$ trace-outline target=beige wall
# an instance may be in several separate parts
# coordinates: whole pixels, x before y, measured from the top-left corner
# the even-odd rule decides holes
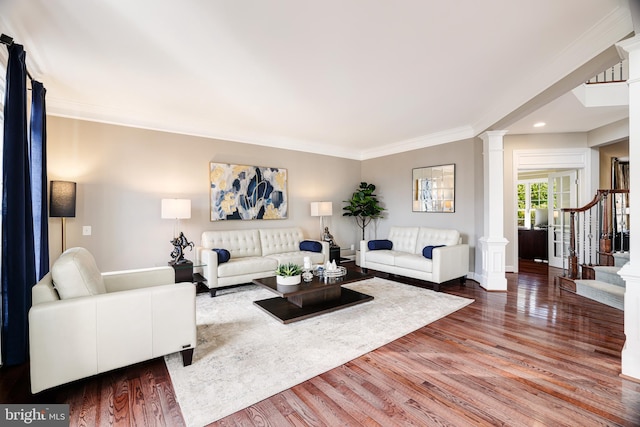
[[[99,267],[103,271],[164,265],[170,258],[173,221],[160,219],[160,199],[165,198],[188,198],[192,200],[192,218],[182,222],[182,228],[188,238],[198,244],[203,230],[269,227],[301,226],[307,237],[320,237],[319,219],[310,215],[310,201],[333,201],[334,214],[329,220],[330,229],[340,246],[347,248],[358,239],[358,229],[350,218],[342,217],[342,201],[348,199],[361,180],[361,161],[260,146],[48,116],[48,180],[70,180],[78,183],[77,210],[76,217],[67,220],[67,247],[84,246],[94,253]],[[289,218],[281,220],[243,221],[209,221],[209,205],[208,168],[211,161],[217,162],[286,168],[288,173]],[[61,222],[59,218],[50,218],[51,259],[55,261],[61,250]],[[83,236],[81,228],[86,225],[92,226],[92,236]],[[187,259],[194,255],[187,250]]]
[[[384,217],[378,221],[376,225],[367,227],[367,238],[385,238],[391,226],[424,226],[438,228],[451,228],[460,230],[464,242],[471,246],[470,260],[470,271],[474,271],[474,255],[476,242],[479,237],[477,229],[477,218],[482,216],[482,195],[480,191],[480,203],[478,204],[478,167],[482,164],[478,149],[482,144],[479,139],[470,139],[363,161],[362,166],[362,180],[376,185],[376,192],[382,204],[387,210]],[[446,164],[456,164],[455,199],[455,213],[434,213],[412,212],[412,168]],[[479,176],[483,177],[481,170]]]
[[[615,157],[629,159],[629,141],[625,140],[620,142],[600,147],[600,165],[599,188],[604,189],[611,189],[611,159]]]
[[[469,271],[480,271],[480,258],[475,255],[476,243],[483,233],[483,170],[482,141],[476,138],[363,161],[359,161],[247,144],[54,117],[48,117],[48,179],[72,180],[78,183],[77,217],[67,219],[67,247],[83,246],[94,252],[100,269],[109,270],[164,265],[170,258],[173,221],[160,219],[160,199],[175,197],[192,199],[192,219],[182,221],[182,231],[197,245],[203,230],[266,227],[301,226],[308,237],[319,237],[319,220],[308,213],[311,201],[333,201],[334,213],[327,223],[341,248],[357,245],[361,233],[351,218],[342,217],[342,206],[361,181],[375,183],[380,200],[387,210],[384,218],[367,229],[367,238],[385,237],[391,225],[420,225],[458,229],[471,247]],[[289,181],[289,217],[283,220],[269,221],[209,221],[208,167],[210,161],[287,168]],[[586,133],[565,134],[506,135],[504,156],[505,236],[509,241],[506,252],[506,264],[510,272],[517,264],[515,213],[515,192],[513,154],[515,150],[587,147]],[[414,167],[456,163],[456,213],[412,213],[411,173]],[[51,259],[55,259],[61,251],[60,218],[50,218]],[[83,236],[81,228],[86,225],[92,226],[92,236]],[[608,150],[622,156],[619,145],[614,144]],[[187,258],[194,256],[187,251]]]

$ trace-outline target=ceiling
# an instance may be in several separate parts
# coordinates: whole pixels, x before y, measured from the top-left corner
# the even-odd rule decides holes
[[[0,31],[26,47],[28,72],[46,86],[48,114],[360,159],[366,159],[476,136],[488,129],[633,31],[630,14],[625,0],[543,0],[523,2],[508,0],[451,0],[444,2],[417,0],[243,0],[184,0],[180,2],[163,0],[28,0],[1,0],[0,5]],[[527,133],[534,119],[548,122],[545,132],[586,131],[629,116],[625,108],[597,112],[598,119],[584,117],[585,109],[570,100],[570,94],[506,126],[510,133]],[[555,119],[541,117],[548,111]]]

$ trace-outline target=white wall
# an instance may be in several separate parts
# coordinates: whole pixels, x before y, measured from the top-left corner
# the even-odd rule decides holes
[[[301,226],[307,237],[320,238],[319,218],[310,216],[310,202],[315,201],[333,201],[334,213],[327,224],[339,245],[347,248],[358,239],[358,229],[350,218],[342,217],[342,207],[361,180],[361,161],[246,144],[54,117],[48,119],[48,180],[68,180],[77,182],[77,217],[67,219],[67,247],[84,246],[93,253],[100,269],[104,271],[165,265],[170,258],[173,221],[160,219],[160,199],[165,198],[188,198],[192,200],[192,219],[182,221],[185,236],[197,245],[203,230]],[[283,220],[229,221],[209,221],[209,163],[215,162],[286,168],[288,173],[289,217]],[[49,218],[51,259],[55,261],[61,250],[61,219]],[[92,226],[92,236],[83,236],[81,228],[86,225]],[[186,257],[191,259],[194,255],[187,250]]]

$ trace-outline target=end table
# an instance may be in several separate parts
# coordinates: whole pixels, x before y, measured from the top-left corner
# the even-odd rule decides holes
[[[175,283],[186,282],[193,282],[193,262],[186,260],[188,261],[179,264],[174,261],[169,261],[168,264],[174,269],[175,275]]]
[[[330,257],[329,261],[333,261],[335,260],[337,264],[339,264],[341,260],[340,251],[340,247],[338,246],[331,246],[330,249]]]

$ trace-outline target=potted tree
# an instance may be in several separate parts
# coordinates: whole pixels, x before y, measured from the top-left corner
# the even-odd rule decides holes
[[[278,266],[275,272],[277,285],[288,286],[300,284],[302,271],[302,267],[294,263],[286,263]]]
[[[374,193],[376,186],[365,182],[361,182],[359,187],[352,195],[351,199],[344,201],[348,205],[343,207],[344,212],[342,216],[350,216],[355,218],[357,224],[362,230],[362,240],[365,240],[365,227],[374,219],[380,218],[385,208],[380,206],[377,197]]]

